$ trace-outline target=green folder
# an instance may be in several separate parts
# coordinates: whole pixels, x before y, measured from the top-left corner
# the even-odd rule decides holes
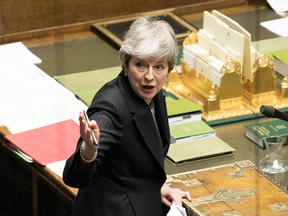
[[[272,51],[271,54],[285,64],[288,65],[288,49],[282,49],[280,50]]]
[[[84,72],[75,73],[71,74],[56,76],[54,77],[57,81],[63,85],[71,91],[80,99],[89,106],[90,105],[93,98],[97,91],[106,83],[117,77],[121,70],[121,66],[116,66],[118,67],[114,67],[96,70]]]
[[[199,112],[199,111],[203,110],[203,108],[195,103],[191,101],[190,100],[185,98],[186,99],[172,100],[166,102],[167,110],[168,117],[175,116],[183,114],[186,114],[195,112]]]
[[[215,130],[203,121],[201,120],[199,121],[194,121],[186,123],[181,124],[171,125],[169,126],[170,130],[171,138],[172,136],[175,140],[184,138],[189,137],[196,136],[196,135],[212,133],[215,134]]]
[[[192,162],[196,162],[196,161],[209,159],[217,157],[229,156],[234,155],[235,149],[230,146],[219,138],[215,136],[215,137],[206,138],[193,140],[191,141],[180,143],[171,144],[167,155],[167,159],[174,165],[178,164],[182,164]]]

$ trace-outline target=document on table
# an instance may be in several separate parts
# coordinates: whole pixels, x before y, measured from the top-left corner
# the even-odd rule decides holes
[[[283,37],[287,37],[288,35],[288,27],[287,29],[288,23],[288,17],[284,18],[282,18],[268,21],[262,22],[259,24],[264,27],[270,31],[278,35],[279,36]]]
[[[0,115],[1,123],[8,126],[13,134],[21,132],[65,120],[72,119],[77,123],[78,123],[79,112],[88,108],[84,103],[77,99],[73,93],[60,84],[53,78],[48,79],[28,80],[24,82],[20,80],[7,82],[8,83],[1,83],[0,88],[0,97],[2,102],[0,108]]]
[[[46,167],[62,178],[63,178],[63,173],[66,162],[66,160],[61,160],[63,161],[60,161],[52,163],[46,165]],[[74,142],[75,146],[77,145]]]
[[[281,16],[285,17],[286,16],[288,15],[287,13],[288,11],[288,7],[287,0],[267,0],[267,1],[271,7],[275,12]]]
[[[31,52],[22,42],[14,42],[16,43],[12,43],[3,45],[0,46],[0,64],[2,64],[4,62],[12,64],[18,64],[29,63],[38,64],[42,62],[42,60]]]
[[[31,63],[27,63],[18,65],[9,64],[5,63],[0,63],[0,74],[1,78],[0,81],[0,85],[11,81],[15,81],[18,80],[23,82],[27,80],[34,80],[50,78],[48,79],[52,78],[51,77],[35,65]]]
[[[1,98],[0,114],[1,124],[6,125],[12,134],[15,134],[44,126],[71,119],[79,124],[78,118],[80,110],[86,110],[87,106],[75,97],[73,93],[52,78],[34,64],[38,64],[43,61],[35,55],[21,42],[17,42],[3,45],[0,45],[0,100]],[[65,165],[66,159],[46,165],[48,168],[61,177]],[[31,162],[34,160],[16,148],[16,153],[27,162]],[[72,143],[74,151],[74,144]],[[77,133],[74,134],[78,137]]]

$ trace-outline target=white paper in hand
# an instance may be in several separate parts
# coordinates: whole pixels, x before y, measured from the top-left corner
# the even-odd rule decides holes
[[[181,206],[177,203],[176,202],[172,202],[172,204],[170,208],[170,210],[167,215],[168,216],[187,216],[185,208]]]

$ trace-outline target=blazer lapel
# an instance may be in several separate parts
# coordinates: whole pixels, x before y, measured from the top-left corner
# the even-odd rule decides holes
[[[165,97],[162,93],[163,92],[161,92],[157,94],[154,99],[155,105],[156,115],[158,118],[158,127],[161,132],[162,130],[163,136],[162,138],[163,146],[164,147],[170,143],[170,133],[168,121],[166,104]]]
[[[150,109],[148,105],[143,109],[137,110],[137,112],[135,116],[134,117],[135,122],[147,145],[151,152],[154,156],[163,169],[164,169],[164,159],[162,147],[162,144],[159,137]]]
[[[164,171],[164,163],[163,146],[160,140],[151,112],[150,108],[143,99],[138,96],[132,89],[128,80],[124,75],[123,70],[119,75],[118,84],[120,88],[124,95],[127,95],[126,99],[128,104],[128,108],[132,115],[134,119],[135,123],[139,130],[147,146]],[[156,103],[159,104],[160,100]],[[159,118],[162,120],[163,117]],[[162,128],[162,122],[161,125]]]

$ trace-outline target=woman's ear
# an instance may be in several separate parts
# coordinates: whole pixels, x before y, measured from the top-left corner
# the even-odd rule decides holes
[[[126,65],[124,65],[123,69],[124,67],[124,75],[127,76],[129,74],[127,72],[128,70]]]

